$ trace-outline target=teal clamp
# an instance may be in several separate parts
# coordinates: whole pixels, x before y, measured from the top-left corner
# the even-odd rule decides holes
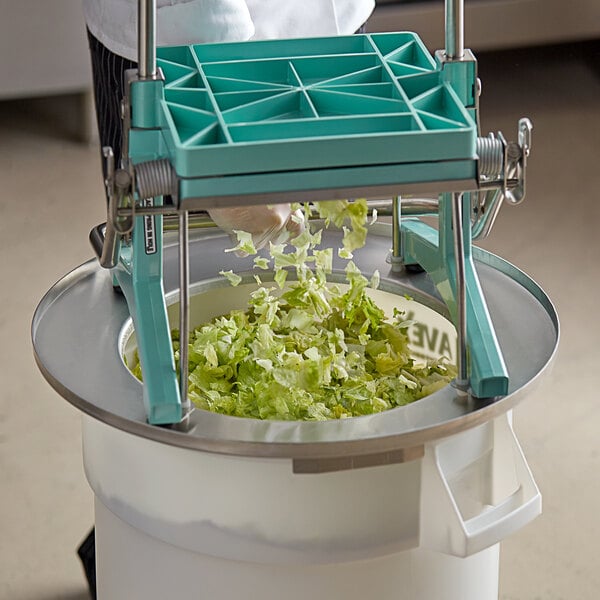
[[[508,391],[509,379],[507,370],[474,265],[472,256],[470,210],[470,194],[465,193],[462,197],[465,264],[465,278],[467,302],[467,336],[469,379],[472,396],[486,398],[506,395]],[[456,271],[451,212],[452,194],[442,194],[440,198],[439,221],[439,232],[417,219],[403,219],[401,225],[402,258],[406,265],[417,264],[424,268],[431,277],[448,308],[453,322],[457,323],[456,284]]]
[[[149,423],[157,425],[179,423],[182,419],[182,408],[165,301],[162,275],[163,265],[162,218],[161,215],[137,216],[130,246],[122,246],[120,261],[113,273],[125,296],[133,320],[144,383],[143,388],[143,399]]]

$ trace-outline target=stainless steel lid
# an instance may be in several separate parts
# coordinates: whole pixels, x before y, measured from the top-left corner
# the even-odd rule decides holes
[[[174,428],[152,426],[146,423],[141,384],[129,372],[121,357],[123,340],[130,318],[124,298],[113,290],[111,274],[93,260],[78,267],[54,285],[40,302],[32,323],[33,345],[38,366],[54,389],[76,407],[113,427],[167,444],[198,450],[244,456],[293,458],[300,466],[304,459],[310,471],[310,461],[346,458],[350,467],[373,458],[380,462],[394,462],[410,458],[412,449],[418,449],[423,443],[459,432],[485,422],[510,409],[526,396],[552,361],[558,344],[559,326],[556,311],[544,291],[524,273],[506,261],[481,249],[473,248],[477,269],[510,376],[510,393],[502,398],[459,402],[451,386],[409,405],[378,414],[336,421],[314,422],[263,421],[225,416],[195,409],[185,431]],[[381,288],[401,295],[406,294],[443,314],[445,309],[427,274],[392,273],[386,261],[390,246],[391,227],[377,222],[371,229],[366,247],[355,253],[355,262],[366,275],[378,268],[381,273]],[[217,273],[222,270],[248,271],[252,262],[222,251],[231,246],[228,236],[215,232],[203,232],[192,237],[190,248],[190,277],[197,291],[207,282],[224,279]],[[177,247],[167,237],[165,245],[165,294],[174,294],[177,287]],[[339,232],[325,231],[323,245],[339,245]]]

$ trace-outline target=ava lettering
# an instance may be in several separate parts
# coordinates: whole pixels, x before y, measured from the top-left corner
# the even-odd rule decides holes
[[[453,355],[452,346],[448,333],[440,330],[439,328],[427,325],[423,323],[417,322],[411,326],[408,330],[409,341],[412,347],[423,350],[425,354],[434,354],[438,356],[445,356],[451,359]],[[415,316],[413,311],[406,314],[407,320],[413,320]]]

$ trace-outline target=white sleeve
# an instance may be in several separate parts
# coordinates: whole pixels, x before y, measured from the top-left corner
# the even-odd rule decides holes
[[[162,1],[157,10],[157,45],[171,45],[205,43],[224,41],[239,41],[248,39],[254,35],[254,26],[245,0],[172,0]]]
[[[255,26],[255,39],[290,37],[315,37],[319,36],[348,35],[352,34],[366,22],[375,7],[375,0],[247,0],[247,4]]]
[[[268,39],[321,36],[335,35],[339,34],[334,1],[330,0],[246,0],[256,28],[255,39]]]
[[[173,45],[269,38],[322,36],[353,33],[367,20],[375,5],[374,0],[157,0],[157,45]],[[137,60],[137,12],[138,0],[82,0],[87,25],[93,35],[112,51],[131,60]]]
[[[156,27],[157,45],[177,45],[224,41],[241,41],[251,38],[255,31],[253,22],[245,0],[157,0],[157,22]],[[138,0],[83,0],[83,10],[87,26],[93,35],[111,51],[132,60],[137,60],[137,22]]]
[[[375,0],[334,0],[337,19],[339,25],[340,33],[347,35],[357,31],[362,25],[366,23],[375,7]]]

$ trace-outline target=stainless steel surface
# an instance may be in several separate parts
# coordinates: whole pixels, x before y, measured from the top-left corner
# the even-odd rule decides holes
[[[138,5],[138,70],[140,79],[155,79],[157,75],[156,62],[156,0],[139,0]]]
[[[518,142],[509,144],[506,150],[506,161],[507,165],[505,177],[505,181],[514,178],[517,180],[518,184],[511,187],[505,184],[504,189],[506,198],[509,203],[514,205],[519,204],[524,200],[526,193],[526,177],[527,159],[531,149],[533,125],[528,118],[521,118],[518,124]]]
[[[128,172],[121,168],[115,168],[113,148],[103,146],[102,151],[106,166],[105,188],[108,202],[107,211],[107,224],[104,235],[104,242],[100,258],[100,264],[105,268],[113,268],[118,262],[120,248],[119,240],[132,231],[133,227],[135,211],[135,205],[129,203],[130,191],[132,179]]]
[[[403,269],[402,252],[401,223],[403,204],[401,196],[397,196],[391,200],[392,206],[392,250],[390,259],[393,272],[398,272]],[[436,213],[439,206],[439,202],[437,202]]]
[[[179,324],[180,334],[180,372],[179,376],[180,384],[179,388],[182,408],[182,417],[186,418],[190,410],[191,406],[187,393],[188,371],[188,353],[190,306],[189,253],[189,236],[188,213],[184,211],[179,214],[179,302],[180,320]]]
[[[124,90],[124,96],[121,101],[120,106],[122,125],[122,138],[120,167],[129,170],[133,177],[134,175],[133,171],[129,163],[129,141],[131,125],[131,84],[139,79],[139,73],[138,69],[127,69],[124,74],[125,81]]]
[[[469,380],[467,354],[467,311],[465,265],[463,218],[463,194],[452,194],[451,198],[453,238],[456,278],[455,284],[456,288],[457,319],[456,323],[458,352],[457,357],[457,377],[455,382],[456,388],[461,396],[465,396],[468,390]]]
[[[471,233],[473,240],[482,240],[487,238],[495,222],[503,203],[504,196],[501,191],[497,189],[480,191],[473,194],[474,203],[472,210],[474,216]]]
[[[117,265],[120,248],[119,243],[120,239],[131,231],[133,227],[136,204],[131,199],[130,188],[134,185],[135,175],[129,164],[129,136],[131,120],[130,99],[130,90],[131,82],[138,79],[138,69],[130,69],[125,71],[125,97],[120,100],[120,115],[123,122],[122,133],[122,146],[120,150],[120,160],[117,166],[114,161],[114,149],[110,147],[103,147],[102,152],[106,162],[106,177],[104,182],[108,202],[106,224],[104,232],[105,239],[100,256],[100,264],[105,268],[111,268]]]
[[[379,414],[339,421],[317,422],[260,421],[230,417],[197,410],[192,411],[187,432],[148,425],[142,399],[142,386],[130,373],[121,359],[120,348],[130,326],[129,312],[123,297],[113,291],[111,274],[93,261],[83,264],[60,280],[46,295],[36,310],[32,326],[33,345],[37,362],[44,376],[59,393],[79,409],[113,426],[134,434],[177,446],[227,454],[308,459],[375,454],[417,447],[427,441],[450,435],[482,423],[510,409],[526,396],[554,358],[559,332],[557,315],[547,295],[526,275],[498,257],[474,248],[477,270],[510,375],[509,395],[497,400],[457,402],[455,390],[450,386],[415,403]],[[251,261],[222,252],[231,245],[229,237],[217,232],[203,232],[190,242],[190,279],[195,293],[229,284],[217,272],[230,268],[237,272],[251,271]],[[382,273],[380,289],[400,294],[409,293],[415,300],[444,313],[444,308],[427,274],[390,273]],[[391,226],[376,222],[371,228],[367,246],[355,254],[355,262],[366,275],[383,268],[391,243]],[[165,291],[171,300],[177,292],[177,243],[168,243],[165,248]],[[335,246],[340,244],[340,232],[325,232],[323,244]],[[333,267],[339,272],[343,266],[337,261]]]
[[[432,216],[438,214],[439,203],[437,198],[407,198],[402,201],[402,215],[412,217]],[[136,214],[141,215],[160,214],[164,215],[167,228],[178,227],[178,212],[172,205],[162,206],[150,206],[152,207],[140,206],[136,207]],[[389,217],[393,215],[393,205],[394,199],[381,199],[379,200],[367,200],[370,216],[376,209],[378,216]],[[192,228],[217,227],[206,211],[190,213],[189,219],[190,227]],[[118,215],[126,215],[129,211],[119,211]]]
[[[108,208],[107,213],[112,219],[113,223],[117,223],[117,217],[116,212],[117,208],[116,204],[117,200],[115,195],[114,186],[115,169],[113,149],[109,147],[103,147],[102,151],[106,167],[106,174],[105,185],[108,201]],[[116,226],[112,225],[104,230],[104,238],[100,258],[100,265],[105,268],[112,268],[117,264],[119,251],[118,240],[118,235],[116,230]]]
[[[453,60],[462,58],[464,54],[464,0],[445,0],[445,50],[447,58]]]

